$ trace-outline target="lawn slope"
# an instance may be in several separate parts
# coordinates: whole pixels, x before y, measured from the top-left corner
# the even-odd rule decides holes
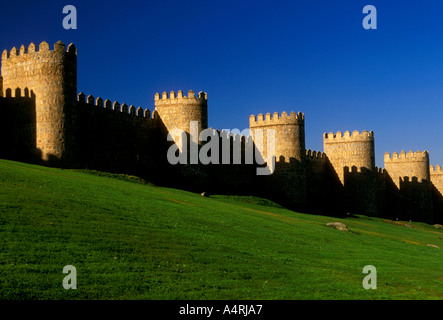
[[[248,197],[212,196],[208,198],[184,191],[157,187],[129,177],[43,167],[4,160],[0,160],[0,299],[443,299],[443,232],[425,224],[410,222],[405,226],[397,222],[361,216],[342,219],[291,212],[263,199]],[[377,290],[365,290],[362,286],[364,265],[374,265],[377,270]],[[62,271],[65,265],[74,265],[77,271],[77,290],[65,290],[61,284],[65,275]],[[326,223],[334,221],[345,222],[352,232],[345,232],[326,227]]]

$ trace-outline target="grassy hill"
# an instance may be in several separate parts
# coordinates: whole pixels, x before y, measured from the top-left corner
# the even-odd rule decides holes
[[[340,219],[292,212],[266,200],[251,197],[213,196],[206,198],[184,191],[153,186],[133,177],[43,167],[4,160],[0,160],[0,299],[443,299],[443,231],[422,223],[403,223],[362,216]],[[362,286],[364,265],[374,265],[377,269],[377,290],[365,290]],[[77,268],[77,290],[65,290],[61,284],[65,275],[62,271],[67,264]],[[325,224],[333,221],[344,222],[352,232],[344,232],[329,228]]]

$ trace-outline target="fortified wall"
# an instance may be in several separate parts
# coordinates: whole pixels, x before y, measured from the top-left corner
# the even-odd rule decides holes
[[[385,154],[385,169],[375,167],[375,154],[374,135],[373,131],[325,133],[323,137],[324,152],[305,148],[305,115],[299,112],[250,115],[249,128],[253,135],[239,135],[208,128],[208,97],[206,93],[190,91],[185,95],[181,90],[155,94],[153,108],[149,109],[81,93],[77,94],[77,50],[73,44],[66,46],[58,41],[52,48],[44,41],[37,47],[33,44],[3,51],[1,64],[0,87],[0,157],[61,167],[92,169],[137,175],[160,185],[178,187],[201,192],[248,194],[266,197],[303,212],[339,215],[350,213],[422,221],[433,223],[443,221],[443,173],[440,165],[430,166],[428,152],[417,152]],[[174,154],[182,157],[183,163],[172,165],[167,158],[168,151],[175,144],[179,146]],[[271,166],[273,158],[276,162],[270,175],[257,175],[257,169]],[[196,161],[194,152],[206,154],[207,164]],[[268,145],[275,145],[274,154],[268,154]],[[179,139],[173,134],[178,130],[184,134]],[[203,132],[203,142],[196,139]],[[193,121],[198,122],[196,127],[190,126]]]

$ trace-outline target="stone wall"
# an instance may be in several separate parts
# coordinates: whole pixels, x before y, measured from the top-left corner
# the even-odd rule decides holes
[[[161,122],[156,112],[152,114],[148,108],[129,106],[125,103],[113,102],[107,99],[103,101],[100,97],[95,98],[91,95],[85,97],[84,93],[79,93],[77,104],[77,128],[75,132],[77,144],[76,166],[104,171],[131,174],[136,174],[150,180],[158,180],[161,171],[160,167],[166,163],[166,137],[161,135],[159,129]]]
[[[432,183],[439,192],[443,195],[443,171],[440,165],[436,165],[435,167],[432,165],[430,165],[430,179]]]
[[[36,161],[41,155],[37,153],[36,146],[36,125],[35,120],[36,114],[35,98],[28,95],[17,97],[0,97],[0,157],[23,161],[27,162],[32,161]]]

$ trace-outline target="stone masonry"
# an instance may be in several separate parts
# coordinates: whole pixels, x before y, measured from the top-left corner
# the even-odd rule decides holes
[[[268,197],[298,211],[315,213],[341,215],[349,213],[424,221],[430,223],[443,222],[443,173],[440,165],[430,166],[428,151],[385,154],[385,169],[375,167],[374,132],[368,131],[327,133],[323,134],[324,152],[306,149],[304,123],[305,115],[300,112],[251,115],[249,122],[251,132],[262,128],[264,141],[261,147],[254,138],[225,136],[219,137],[221,145],[240,140],[242,153],[241,164],[227,164],[218,159],[207,165],[198,164],[170,165],[166,157],[168,149],[174,142],[167,139],[168,133],[175,129],[181,129],[189,135],[191,131],[190,121],[198,121],[198,133],[208,128],[208,115],[207,94],[203,92],[196,94],[191,90],[185,95],[181,90],[154,94],[154,111],[77,92],[77,48],[72,44],[66,47],[60,40],[52,48],[45,42],[29,45],[2,51],[0,86],[1,133],[0,157],[67,168],[83,168],[138,175],[157,184],[199,191],[244,193]],[[246,163],[244,153],[246,149],[246,141],[252,141],[256,153],[265,159],[274,155],[276,162],[274,174],[257,177],[254,169],[262,163]],[[266,131],[274,129],[275,154],[267,155]],[[205,148],[206,143],[212,142],[212,136],[209,141],[198,144],[198,148]]]

